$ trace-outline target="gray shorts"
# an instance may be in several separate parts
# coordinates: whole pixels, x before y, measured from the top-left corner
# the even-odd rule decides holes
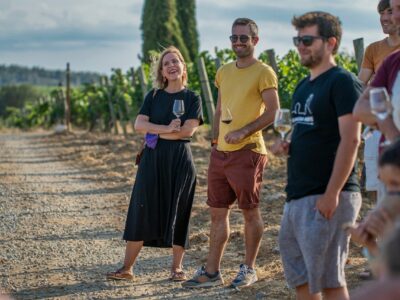
[[[347,258],[349,247],[349,237],[342,228],[342,225],[347,222],[354,222],[360,209],[362,200],[361,194],[357,192],[341,192],[339,200],[339,204],[331,220],[326,219],[315,209],[316,205],[316,201],[320,195],[307,196],[299,199],[288,202],[285,205],[279,236],[279,246],[286,279],[289,287],[293,288],[308,283],[310,292],[312,294],[318,293],[327,288],[336,288],[346,286],[344,268]]]

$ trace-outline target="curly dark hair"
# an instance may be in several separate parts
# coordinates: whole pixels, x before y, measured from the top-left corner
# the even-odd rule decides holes
[[[297,30],[302,29],[306,27],[317,25],[319,35],[327,39],[331,37],[335,37],[337,41],[335,46],[333,50],[333,54],[336,54],[340,44],[341,40],[342,33],[341,22],[338,17],[334,16],[329,13],[320,11],[312,11],[314,12],[309,12],[297,17],[295,15],[292,20],[292,24]]]

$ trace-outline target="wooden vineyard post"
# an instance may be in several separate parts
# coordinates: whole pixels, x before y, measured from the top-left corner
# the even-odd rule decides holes
[[[144,99],[148,91],[147,90],[147,82],[143,66],[142,65],[139,69],[139,79],[141,86],[143,98]]]
[[[363,38],[359,38],[354,40],[353,39],[353,43],[355,52],[355,56],[358,68],[358,71],[360,71],[364,54],[364,42]]]
[[[274,49],[269,49],[265,51],[268,57],[269,64],[277,75],[278,73],[278,69],[276,59],[275,53]]]
[[[66,69],[66,95],[64,105],[65,103],[65,123],[67,132],[70,132],[71,130],[71,126],[70,122],[71,120],[70,101],[70,66],[69,62],[67,62]]]
[[[104,82],[107,92],[107,99],[111,117],[114,128],[114,134],[117,135],[118,135],[118,129],[117,124],[116,117],[113,104],[111,92],[109,86],[108,78],[105,75],[104,78]]]
[[[197,62],[198,64],[199,73],[201,84],[203,95],[205,99],[205,101],[207,112],[208,118],[211,125],[213,125],[213,121],[215,110],[215,108],[210,86],[204,61],[203,57],[199,57]]]

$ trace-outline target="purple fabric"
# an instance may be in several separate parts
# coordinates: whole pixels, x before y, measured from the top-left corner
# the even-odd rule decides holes
[[[386,58],[377,72],[372,82],[371,81],[371,86],[376,87],[386,87],[387,91],[392,95],[392,89],[398,73],[400,70],[400,49]]]
[[[145,142],[148,147],[152,149],[156,149],[155,148],[157,144],[158,139],[158,135],[156,134],[146,133],[145,138]]]

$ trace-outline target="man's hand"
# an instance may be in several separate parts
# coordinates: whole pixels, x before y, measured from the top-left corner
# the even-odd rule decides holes
[[[288,155],[290,143],[279,138],[277,139],[276,139],[274,143],[270,148],[271,153],[277,156],[286,155]]]
[[[362,246],[368,247],[368,248],[376,246],[376,239],[370,234],[366,231],[366,227],[365,222],[361,222],[351,226],[346,229],[346,232],[350,234],[351,236],[352,241]]]
[[[334,214],[339,203],[339,196],[335,196],[329,195],[325,193],[317,200],[316,204],[316,208],[320,213],[320,214],[328,220],[332,218]]]
[[[394,226],[393,220],[391,218],[388,212],[383,208],[377,208],[371,212],[365,222],[366,231],[370,234],[376,237],[382,238],[385,234],[387,232]]]
[[[239,130],[232,131],[227,133],[224,138],[226,143],[231,144],[237,144],[241,142],[246,136],[247,134],[243,129],[239,129]]]

